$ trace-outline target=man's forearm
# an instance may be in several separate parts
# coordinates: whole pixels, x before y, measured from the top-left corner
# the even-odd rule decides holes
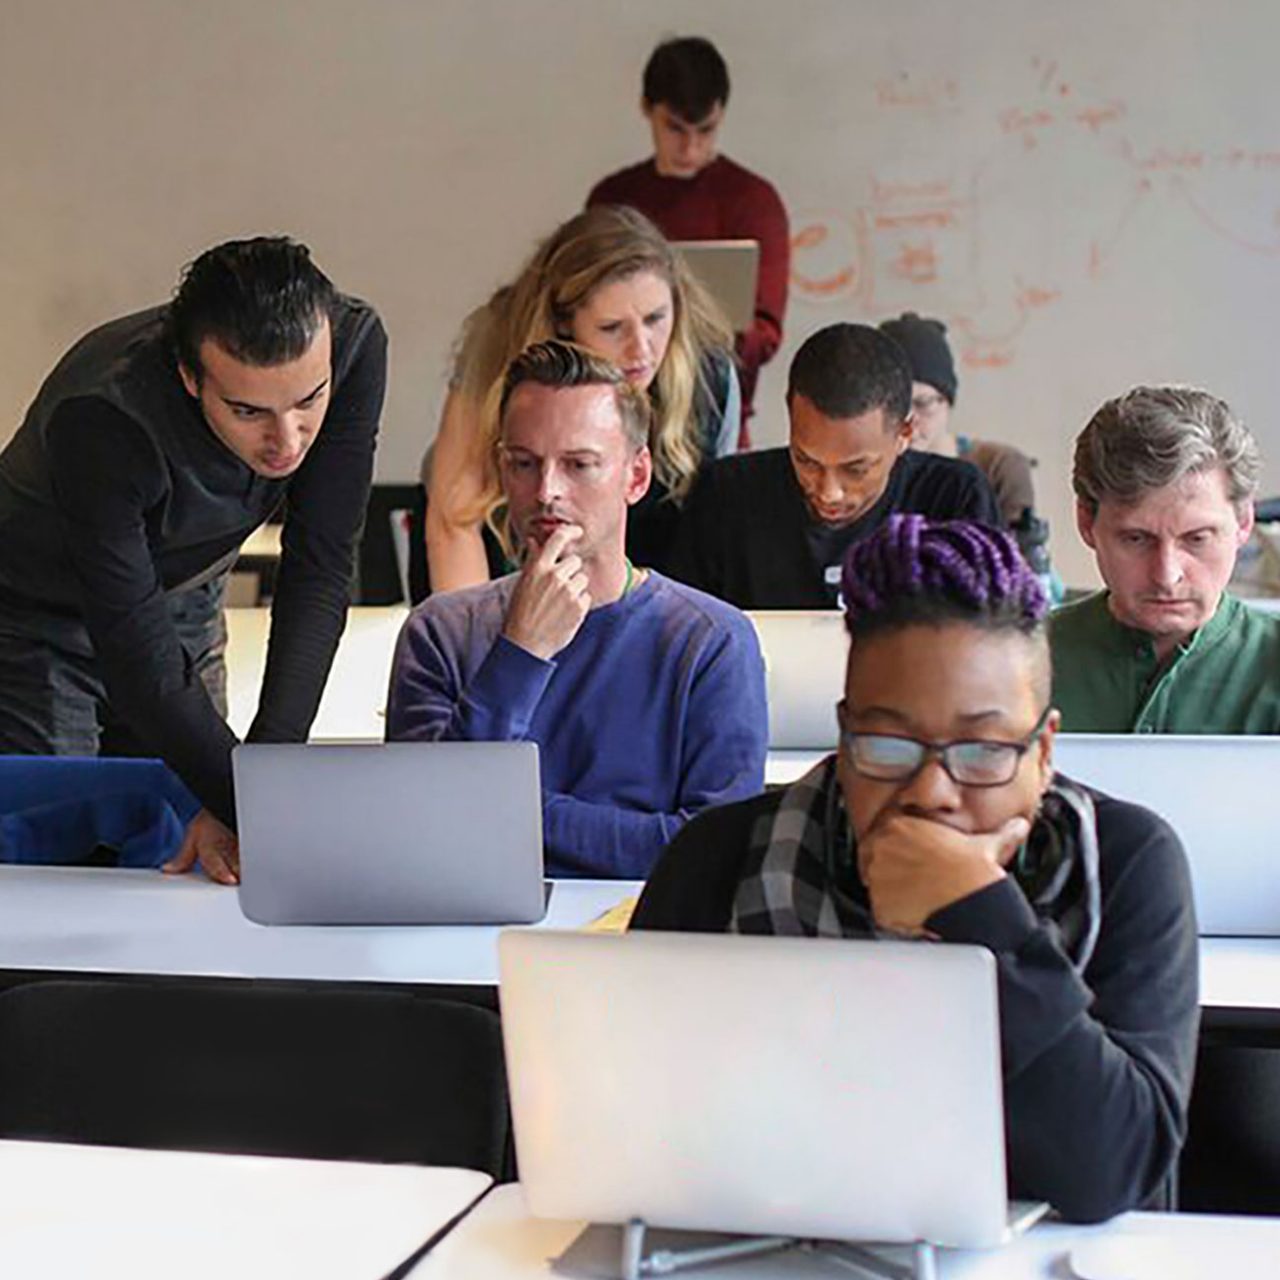
[[[305,741],[315,718],[346,622],[349,598],[349,580],[336,573],[326,578],[311,575],[283,577],[273,602],[268,654],[258,709],[247,737],[255,741]]]
[[[664,848],[688,818],[688,813],[641,812],[603,803],[583,801],[563,793],[543,792],[544,847],[551,874],[560,872],[583,877],[646,879]]]
[[[423,634],[409,636],[392,676],[388,710],[388,740],[417,740],[508,741],[524,739],[554,670],[554,664],[537,659],[500,635],[495,641],[490,652],[464,688],[457,689],[431,637]]]

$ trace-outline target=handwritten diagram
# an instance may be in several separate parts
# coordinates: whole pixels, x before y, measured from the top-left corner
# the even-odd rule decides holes
[[[836,304],[876,318],[912,309],[946,319],[966,366],[998,368],[1016,361],[1019,338],[1043,311],[1107,275],[1123,255],[1139,251],[1150,236],[1182,219],[1233,251],[1280,261],[1280,150],[1225,143],[1212,147],[1149,139],[1162,122],[1142,119],[1124,98],[1079,89],[1055,60],[1033,57],[1026,68],[1026,92],[997,110],[975,115],[956,83],[917,85],[905,73],[879,81],[873,88],[875,111],[892,117],[897,138],[909,141],[916,127],[925,132],[920,146],[903,151],[927,156],[948,128],[986,129],[990,136],[972,161],[940,173],[865,175],[862,200],[850,211],[813,210],[795,218],[791,288],[813,305]]]

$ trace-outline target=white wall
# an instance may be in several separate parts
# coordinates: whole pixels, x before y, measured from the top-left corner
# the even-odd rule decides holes
[[[1092,568],[1070,529],[1069,442],[1100,400],[1139,379],[1202,382],[1234,402],[1273,457],[1265,488],[1280,489],[1280,432],[1270,417],[1280,262],[1280,120],[1271,61],[1280,42],[1280,8],[1266,0],[1081,0],[1068,6],[1043,0],[792,0],[648,0],[228,0],[199,6],[174,0],[0,0],[0,441],[13,431],[41,376],[69,341],[91,324],[167,297],[183,261],[225,237],[284,230],[308,242],[339,286],[374,301],[392,333],[393,371],[378,471],[383,480],[409,479],[434,425],[449,347],[460,317],[515,268],[536,239],[576,208],[595,177],[645,154],[647,138],[636,108],[641,64],[663,34],[705,32],[726,52],[735,82],[723,147],[779,185],[799,236],[786,347],[761,381],[759,434],[767,444],[783,439],[781,388],[787,356],[809,331],[833,318],[879,318],[907,307],[947,317],[963,358],[957,427],[1019,443],[1040,458],[1041,503],[1053,520],[1055,554],[1071,579],[1089,580]]]

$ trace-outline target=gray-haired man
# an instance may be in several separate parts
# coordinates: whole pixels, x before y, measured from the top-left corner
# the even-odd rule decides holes
[[[1252,609],[1225,592],[1238,552],[1252,530],[1260,461],[1256,440],[1223,402],[1205,391],[1180,387],[1138,387],[1102,406],[1077,439],[1073,473],[1079,531],[1094,552],[1106,589],[1053,615],[1050,628],[1054,671],[1053,699],[1068,732],[1280,733],[1280,618]]]

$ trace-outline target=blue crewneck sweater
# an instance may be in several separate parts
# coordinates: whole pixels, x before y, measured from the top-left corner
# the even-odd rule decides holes
[[[678,828],[698,810],[755,795],[761,790],[768,736],[763,664],[754,628],[735,608],[651,571],[645,581],[617,602],[593,609],[570,644],[548,662],[534,656],[500,635],[517,576],[429,598],[409,616],[398,640],[386,716],[388,740],[527,740],[539,745],[544,809],[544,844],[549,875],[643,879]]]

